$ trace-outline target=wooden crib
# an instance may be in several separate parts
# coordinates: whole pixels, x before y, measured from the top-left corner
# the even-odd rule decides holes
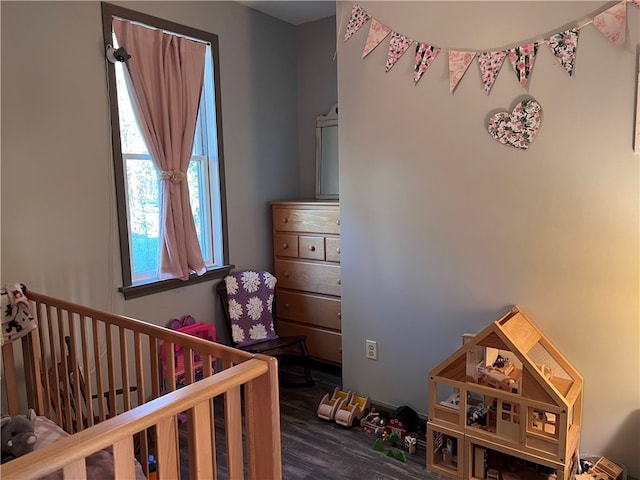
[[[186,438],[188,454],[188,472],[190,479],[217,479],[221,453],[216,451],[216,439],[225,446],[226,478],[266,480],[282,478],[279,398],[276,360],[272,357],[252,354],[134,319],[101,311],[27,290],[32,313],[39,327],[17,341],[2,346],[3,386],[8,400],[2,410],[12,415],[25,413],[26,408],[34,408],[38,415],[46,416],[71,435],[52,444],[2,465],[0,475],[4,479],[35,479],[61,470],[65,479],[88,479],[85,459],[106,448],[112,453],[114,478],[133,479],[140,467],[147,478],[170,479],[180,478],[181,468],[179,437]],[[167,362],[164,376],[159,354],[162,344],[168,352],[181,345],[184,356],[184,384],[176,385],[175,362]],[[216,416],[224,418],[223,440],[214,426]],[[26,389],[26,398],[17,395]]]

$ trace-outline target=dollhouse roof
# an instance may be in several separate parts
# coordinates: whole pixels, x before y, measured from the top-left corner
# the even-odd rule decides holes
[[[479,348],[493,349],[499,352],[508,352],[509,359],[520,365],[522,370],[522,387],[519,394],[523,397],[568,408],[573,405],[582,390],[582,376],[526,315],[521,310],[517,305],[502,317],[492,323],[465,343],[455,352],[430,372],[431,377],[438,376],[461,382],[467,381],[466,375],[468,354]]]

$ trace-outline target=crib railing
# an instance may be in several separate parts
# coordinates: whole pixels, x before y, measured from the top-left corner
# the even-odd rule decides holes
[[[245,463],[250,479],[281,478],[280,426],[277,363],[272,357],[251,354],[127,317],[112,314],[29,291],[28,296],[40,327],[16,343],[3,346],[3,365],[9,414],[20,413],[23,402],[16,393],[22,384],[26,388],[26,405],[52,420],[73,436],[3,465],[2,478],[36,478],[64,467],[65,478],[85,478],[84,457],[112,445],[116,478],[133,478],[134,457],[139,461],[145,474],[150,474],[149,453],[155,455],[158,478],[180,478],[180,446],[178,440],[178,423],[186,418],[188,465],[191,478],[216,479],[215,397],[223,397],[227,478],[244,478]],[[158,354],[164,342],[166,352],[174,352],[177,345],[182,351],[184,373],[177,383],[175,362],[169,357],[162,365]],[[17,374],[15,352],[19,352],[24,368],[23,379]],[[247,438],[243,443],[243,427]]]

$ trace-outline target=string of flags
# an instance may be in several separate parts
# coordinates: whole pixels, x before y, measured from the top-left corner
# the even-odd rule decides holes
[[[624,48],[627,16],[627,3],[640,7],[640,0],[621,0],[620,2],[598,14],[582,25],[578,25],[552,35],[548,38],[502,50],[476,51],[467,51],[451,50],[447,51],[449,68],[449,89],[452,94],[475,58],[480,68],[484,91],[489,95],[496,79],[506,59],[510,61],[519,84],[525,88],[533,68],[540,44],[546,44],[569,75],[573,75],[576,52],[580,30],[588,25],[592,25],[617,47]],[[385,68],[385,72],[389,72],[397,62],[411,46],[415,44],[415,56],[413,72],[413,82],[415,86],[442,50],[434,44],[415,40],[392,29],[373,17],[356,3],[351,12],[344,38],[345,42],[371,19],[369,31],[362,54],[363,59],[388,37],[390,37]]]

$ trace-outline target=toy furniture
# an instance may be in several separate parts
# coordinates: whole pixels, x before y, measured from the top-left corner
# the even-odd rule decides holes
[[[369,396],[364,397],[353,394],[350,400],[341,403],[335,413],[335,422],[346,427],[350,427],[356,424],[364,416],[370,405],[370,400]]]
[[[297,202],[275,202],[271,203],[275,276],[279,279],[276,291],[276,314],[280,335],[306,335],[310,358],[333,365],[342,365],[341,308],[340,206],[337,202],[319,201]]]
[[[213,342],[217,341],[215,326],[201,322],[197,322],[185,326],[179,327],[174,330],[208,341]],[[173,354],[175,384],[182,387],[185,383],[185,367],[184,348],[180,345],[175,344]],[[191,352],[191,369],[192,378],[199,381],[203,376],[203,362],[201,356],[196,352]],[[160,359],[162,367],[162,373],[165,386],[168,384],[168,368],[166,346],[163,342],[160,351]],[[212,370],[215,374],[215,366],[216,362],[214,358],[212,361]]]
[[[427,449],[427,469],[449,478],[477,480],[494,477],[534,480],[568,480],[577,473],[583,396],[583,378],[529,318],[516,306],[475,336],[465,335],[463,346],[430,371]]]
[[[229,335],[235,347],[248,352],[274,356],[286,353],[292,353],[300,357],[304,371],[304,382],[293,382],[282,379],[281,383],[291,386],[311,386],[315,384],[311,374],[309,364],[309,356],[305,335],[278,335],[273,318],[273,311],[267,308],[273,309],[275,278],[268,272],[255,272],[245,271],[233,273],[233,277],[240,282],[243,275],[250,274],[256,274],[261,278],[267,277],[273,279],[274,285],[264,286],[256,298],[266,305],[261,313],[265,323],[269,324],[266,328],[266,338],[262,340],[247,341],[242,343],[237,341],[238,336],[234,336],[234,330],[237,326],[234,322],[230,313],[230,303],[226,283],[230,276],[217,284],[216,289],[222,305],[223,314]],[[248,309],[250,305],[242,305],[238,308]]]
[[[149,461],[151,453],[157,461],[157,478],[180,478],[181,444],[188,452],[190,473],[200,478],[219,478],[222,452],[216,451],[215,440],[222,434],[226,442],[226,477],[244,479],[244,470],[248,468],[248,478],[281,478],[280,409],[278,398],[277,361],[269,356],[253,354],[135,319],[110,313],[30,291],[25,286],[25,294],[38,327],[22,336],[2,345],[2,389],[7,398],[2,407],[12,416],[25,411],[27,404],[37,412],[36,422],[53,426],[50,444],[44,441],[45,436],[36,423],[36,451],[21,456],[2,465],[2,480],[40,478],[63,469],[61,477],[67,479],[89,478],[150,478]],[[177,390],[174,362],[167,362],[168,394],[161,396],[162,386],[159,355],[161,341],[170,353],[178,344],[184,353],[184,386]],[[202,358],[203,378],[198,382],[193,378],[192,359],[195,352]],[[186,434],[178,436],[177,415],[187,411]],[[100,465],[109,467],[110,477],[92,470],[91,460],[99,457]],[[225,432],[214,431],[214,414],[225,416]],[[224,394],[224,413],[215,408],[214,398]],[[84,392],[79,385],[80,371],[86,380]],[[212,366],[214,358],[222,370],[214,373]],[[105,395],[109,398],[111,410],[107,411]],[[131,385],[137,385],[137,391],[131,392]],[[123,392],[116,401],[116,391]],[[86,418],[87,425],[77,419]],[[251,458],[249,464],[242,459]]]
[[[331,421],[334,420],[336,412],[344,402],[349,402],[354,394],[350,391],[344,392],[338,387],[336,387],[330,397],[329,394],[325,394],[318,407],[317,413],[320,418]]]

